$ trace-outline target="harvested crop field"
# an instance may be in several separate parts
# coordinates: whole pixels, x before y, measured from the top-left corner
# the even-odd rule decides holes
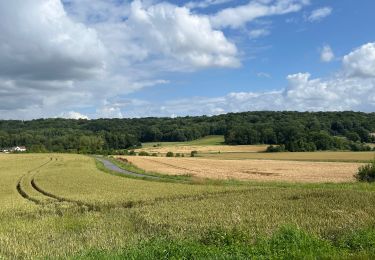
[[[271,153],[220,153],[222,154],[202,153],[198,156],[208,159],[229,160],[244,160],[249,159],[272,160],[277,160],[300,161],[319,161],[342,162],[367,162],[375,158],[375,152],[340,152],[328,151],[326,152],[293,152]]]
[[[234,179],[245,180],[268,181],[295,182],[318,183],[330,182],[334,183],[354,181],[354,175],[361,164],[357,163],[325,162],[311,162],[264,160],[223,160],[207,159],[185,158],[173,158],[157,157],[153,158],[145,157],[127,157],[128,161],[140,168],[150,172],[172,175],[190,175],[201,178],[222,179]]]
[[[144,151],[151,153],[156,153],[165,154],[168,152],[188,154],[192,151],[196,151],[199,153],[253,153],[266,151],[267,145],[245,145],[241,146],[223,145],[174,145],[176,146],[171,146],[149,147],[143,148],[136,150],[137,152]]]

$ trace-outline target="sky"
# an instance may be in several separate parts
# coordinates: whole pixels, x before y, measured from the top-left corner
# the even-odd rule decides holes
[[[352,111],[375,112],[375,15],[375,0],[238,0],[168,1],[146,0],[0,0],[0,119],[66,118],[79,119],[111,118],[166,117],[205,115],[209,116],[231,112],[274,110],[311,111]]]

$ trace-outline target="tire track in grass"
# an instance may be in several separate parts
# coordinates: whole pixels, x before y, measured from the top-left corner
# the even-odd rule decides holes
[[[40,201],[31,197],[22,189],[21,184],[22,180],[24,176],[22,176],[18,182],[16,188],[18,193],[25,199],[34,203],[38,205],[42,204],[41,203]]]
[[[45,191],[38,186],[35,181],[35,175],[39,172],[38,170],[44,167],[49,164],[53,161],[57,161],[59,159],[51,157],[49,161],[33,169],[28,171],[28,173],[23,175],[18,182],[16,188],[18,192],[22,197],[35,204],[41,206],[47,206],[51,205],[58,206],[63,203],[72,204],[72,206],[80,208],[84,210],[91,211],[98,209],[93,205],[77,201],[66,199]],[[35,198],[28,194],[22,186],[24,179],[30,177],[31,177],[30,182],[26,180],[26,185],[30,185],[33,190],[44,197],[50,201],[45,201]]]
[[[81,201],[73,200],[61,197],[46,191],[41,188],[36,182],[34,178],[31,180],[31,184],[34,189],[45,196],[50,198],[53,199],[57,200],[57,202],[64,203],[71,203],[78,207],[82,208],[86,208],[89,211],[100,211],[100,207],[96,206],[92,204],[86,203]]]
[[[54,160],[53,159],[51,156],[50,160],[35,168],[30,170],[20,178],[16,185],[16,189],[19,194],[25,199],[38,205],[42,205],[43,203],[43,202],[35,198],[34,198],[28,194],[27,193],[22,187],[22,183],[24,179],[25,178],[29,175],[38,170],[44,167]]]

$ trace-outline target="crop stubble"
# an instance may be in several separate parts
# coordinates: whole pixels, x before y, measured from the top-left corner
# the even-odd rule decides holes
[[[331,182],[335,183],[344,182],[350,182],[354,181],[354,175],[361,164],[357,163],[325,162],[280,161],[272,160],[222,160],[206,159],[184,158],[146,157],[125,157],[132,163],[138,167],[150,172],[173,175],[184,175],[189,174],[201,178],[224,179],[254,180],[261,181],[279,181],[296,182],[319,183]]]

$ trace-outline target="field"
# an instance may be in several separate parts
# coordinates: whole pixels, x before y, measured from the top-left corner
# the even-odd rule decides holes
[[[197,157],[208,159],[231,160],[262,159],[260,160],[279,160],[302,161],[340,162],[366,162],[375,158],[375,152],[326,151],[324,152],[296,152],[292,153],[288,152],[282,153],[264,153],[268,145],[243,145],[239,146],[231,145],[224,145],[224,136],[209,136],[204,138],[189,142],[170,142],[148,143],[142,144],[142,148],[136,150],[136,152],[145,151],[151,154],[155,153],[159,156],[164,156],[168,152],[184,154],[186,156],[190,156],[191,151],[198,151]],[[369,144],[372,148],[375,144]]]
[[[162,173],[173,175],[189,175],[200,178],[221,179],[233,179],[246,180],[269,181],[304,182],[349,182],[354,181],[354,175],[361,164],[357,163],[321,162],[276,161],[252,160],[232,160],[228,161],[224,160],[200,159],[192,158],[140,157],[127,157],[125,158],[139,168],[143,169],[150,172]]]
[[[244,160],[249,159],[272,160],[281,160],[304,161],[309,161],[332,162],[367,162],[375,158],[375,152],[352,152],[346,151],[342,152],[327,151],[329,152],[298,152],[290,153],[292,152],[278,153],[220,153],[222,154],[206,153],[200,154],[197,156],[204,158],[210,159],[229,160]]]
[[[142,147],[147,148],[159,146],[160,147],[164,147],[183,146],[192,146],[219,145],[223,145],[224,143],[224,136],[216,135],[218,136],[209,136],[201,138],[196,140],[185,142],[156,142],[144,143],[143,142]]]
[[[68,258],[81,259],[134,259],[205,258],[264,258],[352,258],[372,259],[375,255],[375,185],[352,182],[336,184],[297,184],[281,182],[216,182],[204,181],[185,184],[177,182],[149,181],[123,177],[100,170],[104,167],[92,157],[80,155],[46,154],[29,154],[25,155],[0,155],[0,259]]]
[[[135,151],[137,152],[144,151],[150,153],[150,154],[155,153],[161,155],[163,155],[170,151],[175,153],[179,153],[183,154],[190,155],[191,151],[196,151],[199,153],[206,153],[210,154],[221,153],[231,153],[235,152],[240,153],[246,153],[261,152],[266,150],[267,145],[246,145],[240,146],[224,145],[224,136],[209,136],[204,138],[193,141],[187,142],[168,142],[150,143],[146,143],[142,144],[142,148]]]

